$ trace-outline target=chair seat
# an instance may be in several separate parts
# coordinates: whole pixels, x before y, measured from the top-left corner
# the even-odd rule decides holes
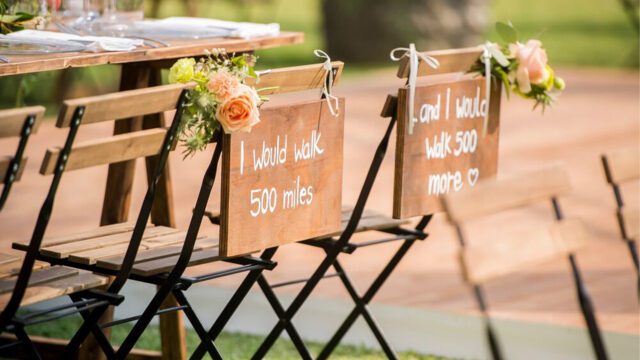
[[[359,222],[355,232],[361,232],[377,230],[382,230],[395,228],[408,223],[408,220],[394,219],[390,217],[374,211],[365,209]],[[341,230],[337,232],[313,239],[312,240],[322,239],[326,239],[326,238],[340,235],[345,230],[353,211],[353,206],[342,206],[341,225]]]
[[[74,263],[84,265],[95,265],[97,270],[104,269],[117,271],[121,266],[132,235],[134,224],[129,222],[105,226],[91,230],[53,238],[45,238],[41,247],[40,253],[45,256],[60,259],[66,259],[71,267]],[[168,271],[175,265],[187,233],[170,227],[148,225],[143,235],[133,269],[134,274],[145,276],[153,275]],[[189,266],[217,260],[220,258],[218,254],[218,239],[201,237],[197,241]],[[26,250],[29,243],[13,243],[14,249]]]
[[[30,278],[28,287],[22,300],[21,305],[28,305],[36,303],[107,284],[108,278],[85,271],[62,266],[49,266],[47,263],[37,262]],[[17,280],[18,274],[22,265],[23,257],[5,254],[0,254],[0,308],[4,308],[10,299]]]

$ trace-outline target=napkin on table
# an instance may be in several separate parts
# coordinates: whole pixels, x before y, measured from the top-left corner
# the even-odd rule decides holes
[[[57,32],[34,30],[23,30],[6,35],[17,40],[22,39],[36,41],[40,39],[49,40],[67,41],[76,43],[80,43],[86,46],[85,51],[96,52],[100,52],[104,51],[108,52],[131,51],[144,44],[143,40],[139,39],[132,39],[115,37],[97,36],[86,36]]]
[[[280,32],[280,26],[276,23],[264,24],[244,22],[240,22],[226,21],[214,19],[189,17],[171,17],[155,21],[155,25],[168,26],[185,29],[189,29],[226,30],[226,36],[245,38],[244,39],[265,36],[277,36]]]

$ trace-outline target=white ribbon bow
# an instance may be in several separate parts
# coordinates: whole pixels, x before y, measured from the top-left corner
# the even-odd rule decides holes
[[[410,66],[408,82],[409,96],[409,134],[413,134],[414,123],[418,121],[414,117],[415,90],[418,72],[419,62],[421,60],[434,69],[438,68],[439,64],[438,60],[430,56],[417,52],[415,44],[411,43],[408,48],[399,47],[394,49],[390,52],[390,58],[394,61],[399,61],[404,57],[408,57],[410,61]],[[395,54],[399,52],[403,52],[399,57]]]
[[[491,94],[491,59],[493,58],[502,66],[508,66],[509,62],[501,51],[496,43],[486,42],[483,46],[483,53],[481,57],[482,61],[485,65],[485,98],[487,106],[485,111],[482,133],[482,137],[486,136],[488,125]]]
[[[332,94],[333,80],[333,67],[329,55],[325,52],[317,48],[314,52],[315,56],[325,59],[323,66],[325,73],[325,78],[323,82],[323,87],[322,92],[327,102],[330,112],[334,117],[339,115],[339,101],[338,97]]]

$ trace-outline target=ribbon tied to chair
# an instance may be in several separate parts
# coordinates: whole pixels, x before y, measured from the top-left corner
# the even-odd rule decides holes
[[[411,43],[408,48],[400,47],[393,49],[390,53],[390,58],[394,61],[399,61],[404,57],[408,57],[410,62],[408,83],[409,95],[409,129],[409,134],[413,134],[414,123],[418,121],[414,117],[415,95],[415,90],[417,79],[419,65],[419,61],[422,60],[433,69],[437,69],[440,65],[437,59],[423,53],[419,53],[416,49],[415,44]],[[401,55],[396,55],[401,52]]]
[[[485,98],[487,106],[484,116],[482,136],[486,136],[488,128],[489,113],[491,96],[491,58],[495,59],[501,66],[508,67],[509,62],[496,43],[486,42],[483,46],[483,52],[481,59],[485,66]]]
[[[327,53],[317,48],[314,52],[315,56],[325,59],[323,66],[325,73],[325,79],[324,79],[322,92],[323,96],[327,101],[328,106],[330,112],[334,117],[339,115],[339,101],[338,97],[332,94],[334,75],[333,71],[333,67],[331,59]]]

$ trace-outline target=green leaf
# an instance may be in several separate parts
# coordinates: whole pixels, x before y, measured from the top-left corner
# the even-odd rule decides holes
[[[501,22],[497,22],[496,25],[496,30],[500,36],[503,40],[504,41],[508,43],[514,43],[518,41],[518,33],[516,29],[509,23],[509,24]]]

